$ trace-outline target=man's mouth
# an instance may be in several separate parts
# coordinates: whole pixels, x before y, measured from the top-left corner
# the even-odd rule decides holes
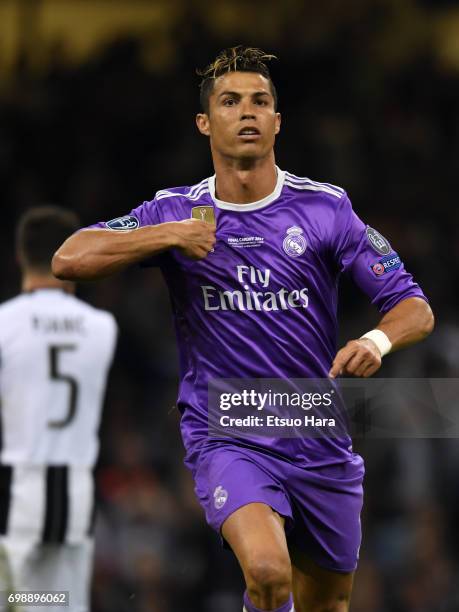
[[[261,135],[259,130],[255,127],[243,127],[238,133],[239,136],[246,138],[255,138],[260,136]]]

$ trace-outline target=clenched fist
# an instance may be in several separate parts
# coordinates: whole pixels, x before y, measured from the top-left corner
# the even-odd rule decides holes
[[[346,346],[339,350],[333,362],[329,375],[332,379],[340,375],[350,375],[358,377],[369,377],[375,373],[381,366],[381,354],[378,348],[374,342],[367,338],[362,338],[349,341]]]
[[[173,246],[179,250],[184,255],[192,259],[197,260],[205,258],[215,245],[216,239],[216,226],[212,224],[195,219],[188,219],[179,222],[171,223],[171,229],[173,236]]]

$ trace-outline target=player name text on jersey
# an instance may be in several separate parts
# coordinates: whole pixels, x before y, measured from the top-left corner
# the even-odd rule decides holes
[[[64,332],[84,334],[85,333],[83,317],[59,317],[61,318],[38,315],[32,315],[32,326],[34,330],[47,333],[60,333]]]

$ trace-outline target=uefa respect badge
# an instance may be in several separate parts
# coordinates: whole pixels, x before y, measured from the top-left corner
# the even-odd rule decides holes
[[[398,254],[394,252],[389,256],[385,256],[375,263],[371,264],[370,268],[376,276],[380,276],[398,269],[402,266],[402,262]]]

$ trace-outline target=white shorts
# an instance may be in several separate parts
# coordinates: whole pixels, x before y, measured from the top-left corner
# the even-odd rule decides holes
[[[0,591],[69,591],[69,607],[54,606],[27,607],[27,605],[11,608],[4,608],[0,602],[0,610],[10,610],[25,612],[47,611],[52,612],[90,612],[90,587],[92,571],[94,542],[90,537],[79,544],[38,544],[16,538],[0,537]]]

